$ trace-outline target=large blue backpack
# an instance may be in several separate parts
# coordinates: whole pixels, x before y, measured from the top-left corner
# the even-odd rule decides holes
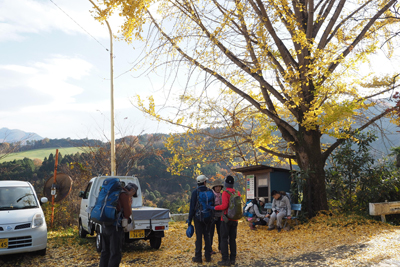
[[[248,204],[253,203],[253,205],[255,205],[253,200],[251,198],[249,201],[248,199],[244,207],[243,208],[243,216],[247,217],[251,217],[250,218],[254,216],[254,214],[250,212],[250,207],[246,212],[246,208]]]
[[[214,212],[210,209],[207,209],[207,206],[214,206],[214,195],[213,191],[207,188],[207,190],[205,191],[201,191],[197,188],[197,200],[195,216],[199,221],[207,223],[211,223],[214,216]]]
[[[97,199],[95,205],[92,210],[90,216],[94,222],[103,224],[108,225],[117,225],[119,214],[118,216],[117,206],[119,198],[122,188],[119,178],[106,178],[103,182]]]

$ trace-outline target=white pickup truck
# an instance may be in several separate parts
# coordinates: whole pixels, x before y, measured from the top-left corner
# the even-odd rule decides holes
[[[168,224],[170,220],[170,213],[168,209],[148,207],[142,206],[142,193],[138,178],[133,176],[114,176],[115,178],[119,178],[123,184],[134,183],[138,186],[137,197],[134,197],[132,203],[132,214],[135,224],[135,229],[125,234],[125,242],[129,243],[139,239],[150,240],[150,246],[155,249],[159,249],[165,230],[168,230]],[[91,179],[88,184],[85,191],[80,191],[81,202],[79,218],[79,236],[85,238],[87,234],[93,235],[96,232],[96,250],[100,253],[102,244],[101,239],[102,225],[94,222],[90,219],[90,213],[95,204],[97,198],[99,194],[101,185],[106,178],[110,178],[110,176],[99,176]]]

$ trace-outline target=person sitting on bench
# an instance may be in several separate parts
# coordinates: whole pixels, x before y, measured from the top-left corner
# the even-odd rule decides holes
[[[280,232],[282,228],[282,219],[287,215],[287,219],[291,219],[291,206],[289,198],[285,195],[275,190],[273,190],[271,194],[273,198],[272,207],[272,213],[270,217],[268,230],[272,230],[275,229],[274,224],[275,220],[277,220],[277,226],[278,232]]]

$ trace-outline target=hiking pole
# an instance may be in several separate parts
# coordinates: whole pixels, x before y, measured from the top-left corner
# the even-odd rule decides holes
[[[54,213],[54,204],[56,192],[56,177],[57,173],[58,155],[58,149],[56,149],[55,165],[54,170],[54,182],[52,186],[51,192],[52,198],[52,207],[51,222],[51,226],[53,229]]]

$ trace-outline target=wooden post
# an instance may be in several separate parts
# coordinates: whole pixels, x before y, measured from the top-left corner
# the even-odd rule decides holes
[[[55,163],[54,172],[54,181],[53,185],[57,184],[56,183],[57,168],[58,162],[58,149],[56,149]],[[54,205],[55,195],[52,195],[52,206],[51,223],[51,227],[53,227],[54,215]]]

